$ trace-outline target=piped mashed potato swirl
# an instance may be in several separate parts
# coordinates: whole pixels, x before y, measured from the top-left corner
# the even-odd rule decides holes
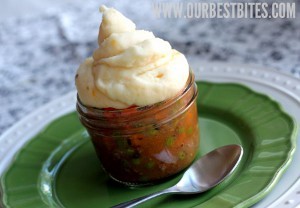
[[[152,32],[141,30],[136,30],[135,24],[115,9],[101,6],[100,10],[103,14],[99,32],[98,40],[99,48],[94,52],[93,57],[88,58],[82,63],[77,71],[76,78],[76,85],[79,97],[82,103],[90,107],[123,109],[132,106],[144,106],[153,104],[165,100],[174,96],[182,91],[187,81],[189,74],[189,68],[188,63],[184,55],[172,48],[168,42],[154,36]]]

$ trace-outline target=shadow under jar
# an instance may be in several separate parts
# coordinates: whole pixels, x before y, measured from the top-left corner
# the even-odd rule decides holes
[[[85,106],[77,96],[77,109],[81,123],[85,126],[90,136],[99,159],[104,169],[112,179],[129,186],[138,186],[142,185],[153,184],[177,173],[191,164],[197,154],[199,147],[199,136],[197,106],[196,102],[197,92],[197,86],[194,81],[194,76],[190,70],[190,75],[183,91],[175,97],[166,100],[155,104],[142,107],[131,107],[124,109],[114,109],[108,108],[102,109]]]

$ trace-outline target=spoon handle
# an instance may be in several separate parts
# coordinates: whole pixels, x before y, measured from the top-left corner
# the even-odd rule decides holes
[[[141,197],[135,199],[122,203],[119,204],[111,207],[112,208],[130,208],[142,203],[153,198],[157,197],[161,195],[166,194],[171,192],[170,189],[167,189],[154,193]]]

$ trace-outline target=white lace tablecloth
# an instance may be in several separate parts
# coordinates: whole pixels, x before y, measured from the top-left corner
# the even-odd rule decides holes
[[[90,56],[97,45],[98,28],[101,21],[101,16],[98,11],[99,2],[92,1],[84,4],[77,2],[46,10],[40,14],[23,17],[2,19],[0,21],[0,134],[30,112],[48,102],[74,89],[74,74],[79,64],[85,57]],[[177,49],[190,57],[196,57],[201,61],[221,61],[233,63],[245,63],[253,65],[267,66],[289,73],[294,76],[300,77],[300,15],[299,11],[300,3],[297,3],[297,10],[296,19],[156,19],[152,11],[152,1],[124,1],[106,1],[100,2],[116,8],[136,22],[138,28],[154,31],[155,35],[167,40]]]

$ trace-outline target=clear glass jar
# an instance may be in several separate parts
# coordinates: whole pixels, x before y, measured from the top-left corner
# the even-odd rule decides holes
[[[97,154],[104,169],[110,176],[113,179],[124,184],[133,186],[151,184],[159,181],[175,174],[182,170],[191,164],[195,157],[199,148],[199,136],[197,106],[196,102],[197,92],[197,87],[194,81],[194,75],[190,72],[189,78],[183,91],[175,97],[152,105],[141,107],[132,107],[125,109],[102,109],[84,106],[78,97],[77,99],[77,109],[81,123],[85,126],[91,138]]]

